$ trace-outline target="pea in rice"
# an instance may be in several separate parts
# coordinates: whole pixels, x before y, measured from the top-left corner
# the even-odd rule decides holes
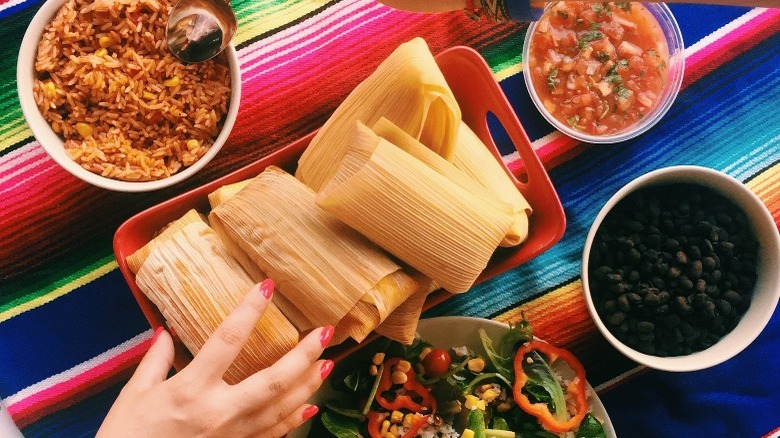
[[[230,95],[230,74],[224,54],[212,60],[196,64],[183,64],[168,51],[165,40],[165,30],[172,3],[166,0],[70,0],[63,5],[45,31],[39,44],[35,63],[36,77],[33,88],[37,106],[54,131],[63,138],[67,154],[85,169],[109,178],[132,181],[145,181],[165,178],[194,163],[211,147],[222,126]]]

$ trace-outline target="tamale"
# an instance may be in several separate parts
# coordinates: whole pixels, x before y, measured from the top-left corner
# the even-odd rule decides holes
[[[226,201],[228,199],[232,197],[251,182],[251,179],[247,179],[239,182],[222,186],[213,192],[208,194],[209,203],[212,209]]]
[[[390,294],[376,294],[376,299],[365,297],[372,289],[385,284],[381,281],[391,275],[403,275],[400,266],[389,258],[382,250],[367,239],[314,204],[315,192],[281,169],[270,166],[237,194],[212,210],[209,218],[212,223],[219,224],[228,236],[244,250],[258,267],[276,281],[278,293],[295,309],[280,308],[300,331],[304,331],[326,325],[336,326],[361,300],[367,303],[380,301],[385,303],[398,301],[394,294],[409,297],[416,289],[416,282],[386,280],[391,285],[405,284],[408,290],[397,290]]]
[[[196,354],[210,336],[255,283],[230,254],[220,239],[193,210],[180,221],[175,222],[150,243],[136,276],[136,282],[145,295],[155,304],[177,335],[192,354]],[[260,369],[270,366],[297,344],[299,333],[272,302],[254,328],[246,344],[223,377],[229,383],[237,383]]]
[[[351,134],[357,120],[371,127],[380,117],[385,117],[420,141],[436,153],[447,158],[453,154],[461,113],[457,103],[425,41],[419,37],[401,45],[384,60],[373,73],[354,89],[319,130],[299,160],[296,177],[318,192],[335,172],[339,165],[348,145],[344,140]]]
[[[358,122],[348,149],[337,172],[316,198],[317,204],[410,266],[451,292],[456,293],[467,291],[487,264],[494,251],[512,224],[512,219],[507,213],[496,208],[496,203],[487,201],[456,184],[398,147],[379,137],[364,125]]]
[[[136,251],[127,258],[128,266],[133,273],[137,274],[141,266],[148,256],[154,249],[155,247],[169,239],[171,235],[175,234],[188,225],[194,223],[200,223],[204,221],[200,214],[195,210],[190,210],[177,220],[170,223],[163,229],[158,232],[156,236],[145,245]]]
[[[503,167],[490,152],[485,145],[466,123],[461,122],[459,128],[456,147],[450,159],[454,166],[478,182],[503,201],[511,206],[514,217],[514,222],[510,230],[502,241],[500,245],[505,247],[518,245],[524,241],[528,235],[529,217],[533,210]]]

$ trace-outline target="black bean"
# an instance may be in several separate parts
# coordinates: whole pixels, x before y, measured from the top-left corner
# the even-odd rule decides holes
[[[609,318],[609,322],[613,325],[619,325],[625,320],[626,316],[626,314],[620,311],[615,311]]]
[[[663,247],[666,251],[673,252],[677,251],[677,250],[680,246],[680,245],[679,241],[673,238],[669,238],[664,241],[664,245]]]
[[[676,278],[680,276],[682,272],[681,271],[678,267],[674,266],[673,266],[668,269],[667,273],[667,277],[672,279]]]
[[[695,290],[700,293],[706,292],[707,284],[707,283],[704,279],[700,278],[701,279],[698,279],[695,286]]]
[[[617,307],[624,312],[629,312],[631,308],[630,304],[626,295],[624,294],[620,295],[616,301],[617,303]]]
[[[697,279],[702,275],[703,271],[703,266],[702,262],[698,260],[694,260],[691,264],[690,268],[688,272],[688,275],[690,278]]]
[[[730,302],[724,299],[722,299],[718,301],[718,306],[719,312],[723,315],[727,315],[731,312],[731,308],[732,306]]]
[[[677,251],[675,256],[676,258],[677,263],[684,265],[688,263],[688,258],[684,251]]]
[[[643,301],[646,306],[653,307],[660,305],[660,300],[657,293],[649,293],[644,296]]]
[[[742,301],[742,297],[740,294],[733,290],[727,290],[722,294],[723,298],[729,302],[734,305],[738,304]]]
[[[714,270],[716,266],[716,263],[714,258],[710,256],[706,256],[708,257],[704,257],[701,261],[704,269],[710,270]]]
[[[638,294],[633,292],[625,294],[628,301],[632,306],[637,305],[642,302],[643,298]]]
[[[701,258],[701,251],[699,247],[695,245],[691,245],[688,250],[688,253],[691,258],[695,260],[700,260]]]
[[[676,310],[681,314],[686,314],[691,311],[691,307],[686,297],[682,296],[677,296],[673,302]]]
[[[678,285],[679,283],[680,287],[686,290],[689,290],[693,288],[693,283],[690,279],[685,276],[681,276],[678,280]]]
[[[608,313],[610,313],[614,312],[617,308],[617,304],[615,300],[608,300],[604,302],[603,307],[604,311]]]

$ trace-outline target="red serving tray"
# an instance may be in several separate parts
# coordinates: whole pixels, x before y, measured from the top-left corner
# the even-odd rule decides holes
[[[483,141],[502,165],[501,156],[489,132],[486,116],[490,112],[497,117],[514,144],[523,162],[522,175],[515,176],[504,166],[506,171],[533,208],[527,241],[515,248],[499,248],[477,280],[478,283],[526,262],[550,248],[562,237],[566,224],[565,216],[558,196],[545,170],[520,123],[487,64],[477,52],[467,47],[457,46],[440,53],[436,60],[461,108],[463,119]],[[117,229],[113,244],[118,265],[142,311],[153,328],[165,325],[164,318],[154,304],[141,292],[127,263],[127,257],[150,241],[159,230],[191,209],[206,213],[210,210],[207,195],[222,186],[256,176],[271,164],[294,172],[298,159],[313,137],[316,131],[232,173],[141,212],[129,219]],[[185,346],[174,337],[176,348],[174,366],[179,371],[193,358]],[[338,360],[356,349],[358,345],[349,341],[326,351],[325,355]],[[423,309],[430,308],[452,296],[443,289],[430,294]]]

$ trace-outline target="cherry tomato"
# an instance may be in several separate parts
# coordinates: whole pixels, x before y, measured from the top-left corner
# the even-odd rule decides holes
[[[431,352],[426,355],[423,360],[423,365],[426,371],[425,374],[430,377],[438,377],[448,372],[451,362],[450,354],[444,349],[436,348],[431,350]]]

